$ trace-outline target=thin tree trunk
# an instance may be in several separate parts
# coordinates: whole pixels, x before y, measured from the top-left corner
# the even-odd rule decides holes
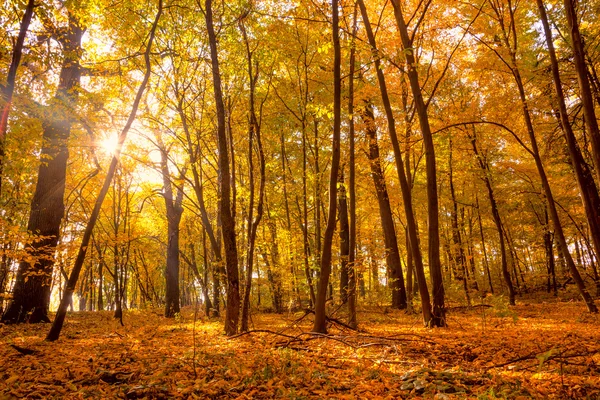
[[[349,241],[348,264],[348,325],[356,330],[358,326],[356,311],[356,291],[357,287],[356,264],[356,194],[355,171],[355,137],[354,114],[354,86],[355,64],[355,40],[358,28],[357,21],[357,5],[355,2],[353,13],[352,40],[351,40],[348,96],[348,113],[350,117],[348,138],[349,142],[349,184],[348,188],[349,194]]]
[[[503,230],[503,226],[490,177],[491,173],[488,162],[480,153],[477,144],[477,139],[475,131],[470,139],[476,159],[482,172],[482,178],[486,187],[492,213],[492,217],[498,233],[500,249],[501,263],[501,272],[508,289],[509,299],[509,305],[515,305],[515,293],[514,288],[508,267],[506,247]],[[481,228],[481,216],[479,216],[480,220],[480,230]],[[491,286],[491,277],[490,279],[490,288]],[[488,278],[489,276],[489,269],[488,271]]]
[[[249,116],[250,120],[249,133],[249,161],[251,196],[251,200],[249,208],[249,219],[248,217],[249,229],[248,246],[246,268],[246,284],[244,294],[242,309],[241,331],[248,331],[248,326],[250,299],[252,280],[253,262],[255,245],[258,227],[263,216],[264,210],[264,199],[266,176],[265,158],[261,138],[261,125],[256,112],[255,103],[255,90],[259,72],[258,65],[254,69],[252,63],[252,55],[243,21],[240,24],[244,38],[246,49],[248,65],[248,74],[250,82]],[[256,209],[256,216],[252,222],[254,194],[254,184],[252,156],[252,145],[254,136],[256,139],[258,153],[260,177],[258,203]]]
[[[585,51],[579,27],[576,11],[577,0],[564,0],[564,5],[573,52],[573,59],[577,76],[586,124],[587,125],[592,147],[592,153],[597,176],[600,181],[600,131],[595,113],[593,97],[591,92],[591,88],[587,73],[587,69],[585,61]],[[543,7],[543,2],[540,6],[540,0],[538,0],[538,6]]]
[[[230,163],[228,151],[225,121],[225,110],[224,106],[217,48],[217,40],[214,29],[212,10],[212,0],[205,0],[205,15],[211,55],[214,92],[217,114],[217,128],[219,163],[219,183],[220,193],[219,212],[221,220],[223,242],[225,254],[227,281],[227,303],[225,321],[225,333],[230,336],[237,333],[240,303],[239,285],[238,254],[236,243],[235,222],[232,212]]]
[[[538,7],[545,35],[551,62],[551,67],[558,104],[561,124],[566,140],[572,167],[573,167],[583,202],[589,227],[596,252],[600,254],[600,198],[597,187],[590,170],[582,155],[578,145],[570,122],[565,100],[559,69],[557,58],[545,8],[542,0],[537,0]],[[593,111],[593,101],[592,103],[592,113]],[[586,123],[588,116],[586,113]],[[588,125],[591,133],[591,127]]]
[[[400,184],[406,217],[408,234],[417,276],[419,291],[421,299],[421,304],[423,319],[426,326],[431,326],[437,324],[432,313],[430,297],[426,282],[422,255],[418,241],[417,227],[413,209],[411,191],[407,179],[398,140],[395,126],[395,122],[387,90],[385,79],[381,65],[381,58],[378,53],[374,35],[369,21],[367,11],[363,0],[358,0],[358,2],[369,42],[374,59],[375,68],[388,125],[388,130],[392,144],[395,157],[395,161]]]
[[[340,297],[342,305],[348,301],[348,282],[349,278],[348,265],[348,259],[350,250],[349,245],[349,229],[348,206],[346,191],[346,187],[344,181],[344,173],[341,169],[339,176],[338,201],[338,205],[340,248]]]
[[[418,116],[425,149],[428,209],[428,229],[429,267],[433,293],[432,326],[441,327],[446,326],[445,315],[445,296],[440,258],[439,227],[439,210],[437,188],[437,172],[433,136],[430,128],[426,104],[423,99],[422,93],[417,70],[417,65],[412,47],[413,45],[409,36],[400,5],[399,0],[392,0],[394,13],[404,50],[407,66],[407,72],[416,110]]]
[[[339,25],[338,0],[332,0],[332,23],[333,21],[332,31],[334,54],[333,66],[334,72],[334,104],[333,111],[334,115],[331,165],[329,183],[329,205],[326,229],[323,241],[323,245],[321,257],[321,270],[316,294],[315,313],[313,332],[327,333],[326,320],[326,298],[331,270],[332,247],[332,243],[336,222],[337,188],[337,182],[340,159],[341,114],[341,54],[339,36]]]
[[[381,221],[384,237],[386,260],[389,276],[391,281],[389,285],[392,291],[392,307],[399,309],[405,309],[407,306],[407,299],[400,259],[398,244],[388,192],[383,171],[381,165],[379,148],[377,140],[377,132],[374,117],[373,106],[369,103],[365,108],[362,114],[365,124],[365,129],[369,145],[369,151],[368,156],[370,163],[371,174],[375,186]]]
[[[118,162],[124,142],[131,127],[135,119],[137,111],[151,74],[150,54],[159,20],[163,10],[163,5],[162,0],[158,0],[158,10],[150,31],[148,38],[148,43],[144,52],[145,70],[144,77],[136,94],[129,117],[125,125],[118,138],[118,142],[104,182],[96,201],[82,239],[73,268],[70,275],[53,324],[46,338],[47,341],[56,341],[59,337],[66,315],[68,306],[70,302],[84,262],[90,239],[104,199],[108,191],[116,170]]]
[[[507,32],[503,31],[505,45],[510,52],[511,62],[511,71],[518,89],[524,118],[531,145],[531,154],[534,159],[548,205],[550,216],[554,226],[554,232],[572,277],[577,285],[578,289],[590,312],[596,313],[598,310],[592,298],[585,287],[585,283],[580,274],[570,254],[566,240],[555,203],[553,194],[542,162],[532,121],[528,103],[518,65],[516,56],[517,44],[517,37],[514,16],[514,8],[509,0],[509,13],[511,24],[511,29],[510,36]],[[509,37],[513,38],[512,39],[513,46],[510,45]]]

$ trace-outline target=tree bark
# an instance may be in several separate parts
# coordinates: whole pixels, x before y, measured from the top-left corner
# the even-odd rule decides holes
[[[332,36],[334,51],[334,59],[333,63],[334,75],[333,79],[334,87],[334,105],[333,109],[334,115],[331,164],[329,183],[329,204],[327,222],[323,243],[321,258],[321,270],[316,294],[315,313],[313,332],[323,333],[327,333],[326,322],[326,299],[331,269],[332,247],[332,243],[336,222],[337,194],[337,182],[340,159],[341,114],[341,53],[339,35],[339,21],[338,0],[332,0]]]
[[[217,40],[214,29],[212,10],[212,0],[205,0],[205,14],[211,57],[214,92],[217,114],[217,126],[219,178],[220,197],[219,210],[222,227],[222,233],[226,264],[227,284],[227,303],[225,321],[225,331],[228,336],[236,334],[238,330],[238,323],[240,303],[239,285],[238,254],[236,244],[235,221],[232,213],[230,164],[225,121],[225,114],[219,65],[217,45]]]
[[[249,209],[249,214],[248,221],[249,225],[248,246],[246,265],[246,282],[242,307],[241,330],[244,332],[248,331],[248,326],[253,265],[255,245],[258,227],[262,219],[264,211],[264,202],[266,175],[265,159],[261,136],[261,126],[259,118],[257,115],[255,104],[255,91],[259,73],[258,67],[258,63],[253,67],[252,53],[250,49],[246,31],[242,20],[240,24],[244,39],[248,64],[248,73],[250,84],[249,113],[249,155],[248,153],[249,166],[251,199]],[[254,193],[253,148],[253,139],[256,139],[259,163],[259,192],[255,218],[252,220],[253,211]]]
[[[180,253],[179,243],[180,231],[180,223],[183,211],[182,203],[183,199],[183,185],[178,186],[175,195],[168,165],[168,156],[167,151],[159,136],[158,141],[160,146],[161,160],[161,170],[163,181],[163,195],[165,202],[167,217],[167,235],[168,237],[165,274],[166,280],[165,311],[165,317],[171,318],[180,312],[180,289],[179,285]]]
[[[557,97],[561,124],[565,137],[571,162],[578,184],[593,242],[597,254],[600,254],[600,198],[597,187],[590,170],[582,155],[570,122],[560,75],[558,63],[551,32],[543,0],[537,0],[537,3],[544,31],[550,59],[555,91]],[[592,103],[592,113],[593,111],[593,101]],[[586,113],[586,123],[588,117]]]
[[[356,308],[356,291],[357,287],[356,262],[356,194],[355,171],[355,136],[354,113],[354,87],[355,65],[355,41],[358,27],[357,20],[357,5],[355,2],[353,13],[353,21],[349,65],[348,106],[348,113],[350,117],[348,137],[349,143],[349,184],[348,188],[349,194],[349,241],[348,264],[348,325],[356,330],[358,326]]]
[[[503,230],[503,225],[491,181],[490,177],[491,173],[487,161],[480,152],[477,143],[476,133],[474,132],[470,139],[476,159],[477,158],[478,164],[482,172],[482,178],[486,187],[492,213],[492,217],[498,233],[501,259],[501,267],[502,275],[507,286],[509,297],[509,305],[515,305],[515,292],[511,277],[508,268],[508,264],[506,246]],[[481,221],[480,223],[480,230],[481,228]],[[491,279],[490,281],[490,288],[491,286]]]
[[[417,227],[413,209],[413,205],[410,187],[406,175],[401,152],[395,126],[395,122],[387,90],[385,79],[381,65],[381,57],[378,53],[374,35],[369,21],[367,11],[363,0],[357,0],[360,9],[368,39],[372,52],[382,100],[384,107],[388,126],[388,130],[392,144],[394,153],[396,166],[399,179],[407,222],[407,229],[417,276],[423,319],[426,326],[436,325],[431,307],[431,301],[426,281],[423,263],[423,259],[418,240]]]
[[[391,206],[384,175],[381,165],[379,148],[377,140],[377,133],[372,105],[368,104],[365,108],[362,114],[366,126],[365,129],[369,146],[369,151],[368,155],[373,182],[375,187],[384,237],[386,260],[388,271],[388,275],[391,281],[389,285],[392,291],[392,308],[405,309],[407,306],[407,299],[400,259],[398,244]]]
[[[440,258],[439,225],[439,211],[437,187],[437,172],[433,137],[429,123],[427,108],[423,98],[418,76],[416,60],[414,54],[413,44],[408,34],[399,0],[392,0],[394,13],[404,50],[407,67],[407,72],[416,110],[419,120],[425,151],[427,186],[428,218],[428,232],[429,266],[433,293],[432,326],[441,327],[446,326],[445,317],[445,296]]]
[[[31,206],[27,230],[36,235],[40,235],[43,239],[35,241],[28,246],[28,253],[36,260],[33,265],[26,261],[21,261],[17,272],[12,301],[2,318],[2,322],[27,323],[50,322],[47,315],[50,299],[50,290],[54,261],[54,253],[60,236],[60,226],[64,213],[64,197],[68,154],[68,142],[73,121],[72,111],[75,107],[81,72],[79,62],[81,55],[81,41],[84,30],[75,16],[69,12],[69,32],[56,39],[62,44],[64,56],[56,94],[43,120],[43,143],[36,187]]]

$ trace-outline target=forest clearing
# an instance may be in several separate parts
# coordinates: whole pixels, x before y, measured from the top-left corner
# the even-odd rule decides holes
[[[527,299],[515,307],[502,306],[502,300],[491,307],[459,308],[449,312],[447,329],[428,329],[423,327],[418,316],[382,307],[360,309],[361,329],[356,333],[332,321],[329,335],[310,334],[312,316],[301,312],[286,314],[254,314],[250,333],[229,337],[222,334],[222,321],[206,319],[199,311],[194,327],[194,307],[186,307],[176,319],[165,319],[159,310],[126,311],[123,328],[108,312],[71,314],[60,341],[53,343],[44,342],[47,325],[0,326],[0,380],[0,398],[103,398],[292,399],[526,399],[598,399],[600,394],[600,317],[582,311],[581,303],[548,298],[548,302],[531,302]],[[34,354],[21,354],[26,349]]]

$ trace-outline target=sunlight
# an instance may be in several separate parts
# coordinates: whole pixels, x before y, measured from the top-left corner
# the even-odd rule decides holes
[[[118,138],[116,135],[112,135],[99,141],[97,145],[97,148],[101,149],[104,154],[109,155],[114,155],[115,152],[118,144]]]

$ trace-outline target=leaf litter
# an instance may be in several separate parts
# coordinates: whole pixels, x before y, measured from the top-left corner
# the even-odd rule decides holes
[[[498,308],[462,308],[448,315],[449,329],[428,329],[421,327],[420,316],[399,311],[365,308],[359,313],[360,331],[352,331],[332,321],[327,335],[310,334],[312,316],[306,313],[272,314],[254,314],[252,331],[229,338],[222,334],[222,322],[217,319],[200,318],[194,322],[194,309],[186,307],[176,319],[164,319],[158,309],[126,312],[124,328],[113,318],[111,312],[83,312],[70,315],[61,339],[54,343],[43,342],[49,325],[0,325],[0,399],[83,398],[165,399],[169,398],[216,399],[286,398],[291,399],[333,398],[337,399],[402,398],[453,399],[600,398],[600,321],[598,316],[583,313],[579,303],[532,303],[511,307],[509,313]]]

